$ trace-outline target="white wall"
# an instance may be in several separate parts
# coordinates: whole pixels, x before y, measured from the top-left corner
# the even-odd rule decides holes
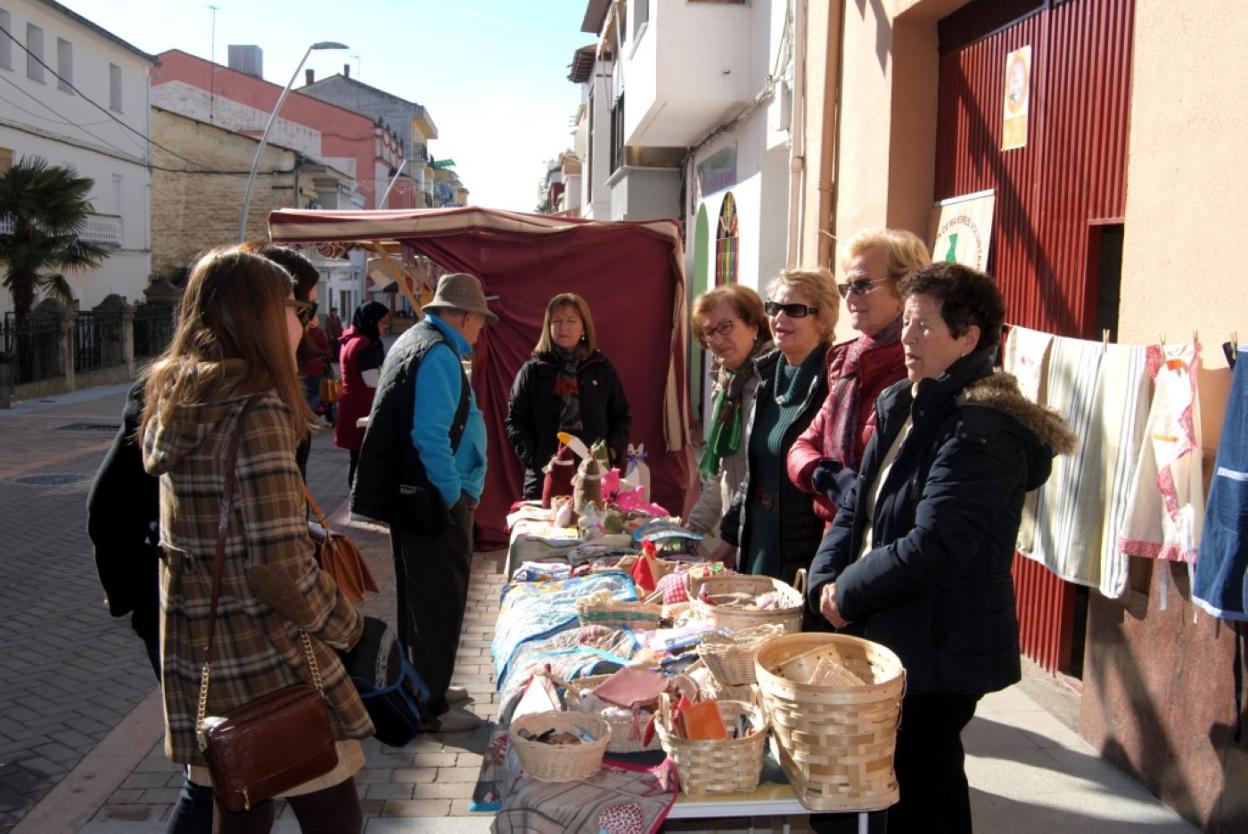
[[[82,309],[93,307],[111,292],[140,301],[150,270],[148,135],[148,75],[151,64],[141,56],[39,2],[0,0],[0,6],[10,13],[11,32],[18,43],[10,43],[11,68],[0,67],[4,102],[0,106],[0,147],[11,149],[15,160],[36,155],[55,165],[67,165],[95,182],[89,198],[100,224],[120,230],[120,248],[109,248],[110,256],[99,269],[66,275]],[[25,45],[28,22],[43,29],[43,59],[47,66],[42,83],[28,78]],[[58,67],[58,37],[71,43],[73,84],[83,95],[61,89],[54,73]],[[119,66],[121,73],[121,111],[111,109],[109,64]],[[0,291],[0,312],[12,310],[11,294]]]
[[[655,146],[683,146],[695,142],[701,125],[718,121],[749,99],[755,91],[751,82],[751,48],[757,7],[769,9],[772,4],[762,0],[748,4],[692,3],[685,0],[650,0],[649,21],[625,42],[622,50],[626,91],[625,131],[627,144]],[[629,30],[633,30],[633,4],[630,0]]]

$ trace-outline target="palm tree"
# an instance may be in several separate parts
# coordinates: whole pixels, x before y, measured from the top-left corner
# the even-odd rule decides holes
[[[16,319],[21,322],[29,315],[37,289],[66,304],[72,304],[72,292],[63,274],[65,270],[93,268],[101,264],[108,254],[103,248],[78,238],[93,210],[87,196],[94,184],[92,179],[78,176],[71,169],[50,165],[40,157],[26,157],[0,175],[0,259],[5,269],[2,284],[12,295]]]

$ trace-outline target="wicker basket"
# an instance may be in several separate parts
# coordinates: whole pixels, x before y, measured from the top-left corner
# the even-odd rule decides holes
[[[775,637],[757,650],[756,674],[765,709],[772,723],[778,758],[800,801],[808,809],[819,811],[883,809],[896,802],[900,794],[892,764],[906,672],[895,654],[877,643],[845,635],[821,633],[799,633]],[[846,673],[847,686],[813,685],[789,679],[779,672],[782,668],[802,678],[818,667],[820,659]]]
[[[754,661],[757,651],[763,642],[784,632],[784,627],[777,623],[769,623],[726,634],[711,632],[704,635],[699,645],[699,655],[718,683],[726,687],[740,687],[752,685],[756,681]]]
[[[704,618],[712,620],[718,627],[737,631],[772,623],[783,625],[785,632],[800,632],[804,608],[802,591],[805,581],[805,569],[798,571],[794,587],[771,577],[744,574],[716,576],[698,580],[688,588],[688,592],[694,611]],[[699,586],[705,586],[708,594],[712,596],[734,593],[746,593],[756,596],[773,591],[780,593],[783,604],[779,609],[753,610],[727,606],[711,605],[697,598]]]
[[[605,721],[597,716],[585,713],[545,712],[524,715],[511,724],[510,743],[517,751],[523,771],[534,778],[545,781],[575,781],[590,777],[600,769],[604,752],[610,737],[610,731]],[[595,737],[594,741],[576,745],[556,746],[521,738],[518,733],[523,728],[536,735],[551,729],[576,733],[580,729],[588,730]]]
[[[768,734],[768,722],[763,712],[756,704],[727,700],[716,701],[725,724],[735,723],[742,713],[749,716],[752,731],[742,738],[725,740],[691,740],[678,737],[672,729],[668,700],[664,695],[660,718],[656,723],[657,735],[667,756],[677,767],[682,793],[689,794],[727,793],[753,791],[759,782]]]
[[[660,749],[660,745],[657,736],[653,736],[649,745],[644,744],[642,739],[629,739],[633,726],[632,717],[616,718],[604,716],[594,712],[582,711],[576,707],[580,693],[592,689],[607,679],[609,675],[586,676],[569,682],[555,679],[556,684],[567,689],[566,703],[570,712],[577,715],[591,715],[603,721],[609,727],[610,738],[606,747],[607,752],[622,754]]]

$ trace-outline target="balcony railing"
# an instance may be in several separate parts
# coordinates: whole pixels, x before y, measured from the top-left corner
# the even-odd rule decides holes
[[[120,248],[123,242],[122,225],[122,217],[115,215],[90,214],[79,237],[84,241],[110,248]],[[14,223],[11,217],[4,216],[0,218],[0,234],[9,234],[13,232]]]
[[[115,215],[92,214],[88,218],[80,238],[85,241],[109,248],[120,248],[123,242],[122,225],[122,217]]]

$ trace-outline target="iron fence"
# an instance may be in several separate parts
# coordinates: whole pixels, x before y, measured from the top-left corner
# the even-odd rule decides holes
[[[29,318],[19,324],[12,312],[8,312],[0,326],[0,352],[15,365],[15,384],[23,384],[55,378],[63,373],[60,367],[60,323],[55,317],[39,316]]]
[[[173,327],[173,306],[169,304],[153,303],[148,302],[137,306],[134,318],[134,353],[136,357],[150,357],[159,355],[168,345],[172,337]]]
[[[123,348],[123,321],[121,311],[78,311],[74,334],[74,366],[76,374],[126,363]]]

